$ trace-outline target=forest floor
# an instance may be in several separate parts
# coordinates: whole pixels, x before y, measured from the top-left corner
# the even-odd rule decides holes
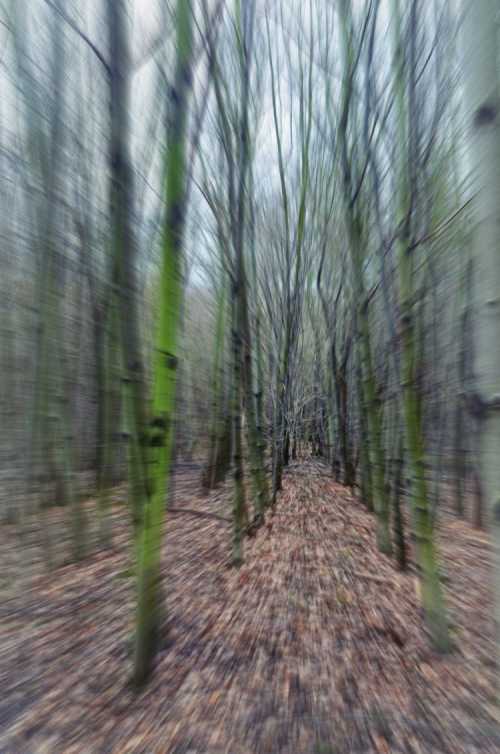
[[[44,573],[36,558],[28,570],[12,527],[4,527],[0,543],[2,569],[0,619],[0,753],[7,754],[411,754],[500,752],[500,734],[494,688],[492,605],[488,587],[490,550],[486,536],[445,513],[440,528],[445,585],[456,648],[447,658],[431,650],[419,610],[416,575],[397,573],[391,561],[376,550],[373,519],[347,489],[337,485],[324,467],[311,461],[290,468],[277,506],[257,535],[245,543],[245,563],[239,570],[229,569],[230,525],[219,519],[180,512],[169,514],[163,562],[168,624],[155,673],[146,689],[136,696],[128,686],[135,586],[130,572],[129,523],[125,506],[116,503],[113,510],[114,550],[95,554],[79,565],[63,565],[51,574]],[[174,507],[228,515],[228,489],[203,497],[198,488],[199,470],[178,473]],[[21,577],[30,569],[29,583]]]

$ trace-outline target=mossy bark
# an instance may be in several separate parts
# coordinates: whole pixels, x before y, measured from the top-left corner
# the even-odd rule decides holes
[[[192,35],[192,18],[189,4],[182,0],[178,0],[176,16],[177,58],[174,82],[171,92],[170,121],[167,134],[166,211],[162,245],[162,259],[159,296],[160,300],[154,354],[152,417],[144,435],[140,439],[149,462],[146,472],[146,492],[137,547],[138,558],[137,607],[134,678],[138,686],[148,678],[156,651],[162,613],[160,586],[161,547],[164,524],[166,500],[168,496],[172,453],[178,353],[178,336],[180,324],[182,297],[182,247],[185,218],[186,138],[188,99],[191,83]]]
[[[416,381],[421,355],[416,339],[414,250],[410,233],[410,191],[406,156],[403,151],[400,156],[398,214],[402,229],[397,242],[397,257],[399,288],[399,326],[401,350],[401,395],[406,447],[406,461],[410,479],[413,526],[416,545],[416,557],[422,584],[422,603],[432,642],[438,651],[447,651],[450,647],[447,617],[440,579],[434,525],[425,473],[425,450],[422,414]],[[400,150],[404,150],[410,127],[408,121],[410,117],[407,88],[413,92],[415,85],[413,78],[415,74],[410,62],[410,79],[406,76],[400,7],[399,0],[393,0],[394,32],[394,76],[396,91],[396,107]],[[414,34],[409,45],[415,45]]]
[[[377,543],[381,552],[388,555],[392,554],[392,545],[390,529],[390,507],[384,484],[385,460],[382,436],[382,422],[380,402],[378,396],[372,356],[372,350],[367,298],[364,281],[361,226],[359,218],[351,217],[348,222],[350,246],[354,277],[355,297],[358,302],[356,314],[358,331],[358,345],[361,364],[361,375],[363,406],[366,418],[368,453],[372,485],[372,498],[377,521]]]

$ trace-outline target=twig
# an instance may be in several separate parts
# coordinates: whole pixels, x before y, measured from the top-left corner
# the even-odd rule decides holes
[[[110,65],[103,54],[82,29],[55,3],[50,0],[44,0],[45,2],[53,11],[58,13],[68,25],[88,46],[98,59],[105,69],[108,76],[111,75],[111,69]]]

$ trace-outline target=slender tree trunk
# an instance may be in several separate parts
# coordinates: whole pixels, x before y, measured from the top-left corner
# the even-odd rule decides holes
[[[350,242],[355,282],[356,300],[359,302],[356,315],[358,325],[359,349],[361,364],[363,408],[365,412],[372,487],[373,504],[377,519],[377,540],[380,551],[388,555],[392,553],[392,545],[390,533],[390,509],[389,502],[385,493],[384,478],[385,464],[382,435],[381,409],[378,398],[372,356],[371,335],[368,314],[368,304],[366,298],[361,250],[360,246],[362,242],[361,235],[357,222],[353,219],[349,224],[350,228]]]
[[[162,247],[162,263],[160,281],[160,307],[156,334],[153,373],[153,416],[150,422],[149,442],[152,462],[149,483],[149,493],[145,500],[142,527],[138,544],[138,595],[135,676],[136,685],[142,683],[149,674],[156,649],[161,616],[160,597],[160,567],[165,501],[168,494],[174,434],[174,415],[178,351],[178,335],[181,322],[182,292],[182,248],[185,219],[186,143],[188,100],[191,84],[192,38],[192,19],[190,5],[184,0],[177,0],[176,23],[177,57],[174,84],[171,93],[170,120],[167,137],[166,208]]]
[[[359,434],[360,475],[361,475],[361,498],[369,512],[374,512],[373,493],[372,468],[370,463],[369,446],[369,441],[365,405],[363,397],[363,387],[361,373],[361,368],[359,365],[357,370],[358,392],[359,416],[360,427]]]
[[[479,454],[481,478],[494,553],[493,568],[497,646],[500,642],[500,393],[500,349],[498,345],[500,334],[500,93],[498,69],[498,3],[494,0],[477,0],[474,4],[463,2],[464,21],[463,35],[466,81],[467,119],[470,136],[470,153],[474,178],[473,189],[475,208],[473,268],[474,332],[474,369],[475,391],[470,400],[480,426]]]
[[[393,504],[393,515],[394,537],[396,555],[396,559],[399,570],[404,571],[407,569],[407,552],[404,528],[404,521],[402,509],[404,460],[404,435],[402,430],[399,430],[399,439],[397,451],[397,456],[395,460],[395,467],[394,482],[392,494]]]
[[[240,311],[243,340],[243,383],[245,391],[245,402],[247,434],[250,460],[250,469],[256,502],[255,509],[256,516],[261,519],[269,503],[269,497],[267,479],[265,473],[263,444],[259,435],[258,422],[254,397],[252,367],[252,354],[246,290],[242,289],[240,297]],[[242,269],[242,280],[246,277]]]
[[[250,459],[250,469],[255,499],[255,516],[261,519],[268,504],[268,488],[264,465],[264,448],[258,429],[259,423],[256,413],[253,384],[252,352],[245,257],[245,241],[247,234],[247,187],[249,183],[248,176],[251,164],[250,136],[249,132],[250,78],[253,59],[253,40],[255,16],[255,6],[253,0],[246,0],[245,7],[237,0],[236,9],[241,85],[241,106],[237,137],[238,145],[238,187],[236,212],[231,215],[237,221],[232,223],[232,229],[235,257],[236,293],[235,303],[239,310],[235,313],[237,319],[238,339],[241,346],[242,369],[241,373],[246,417],[247,441]]]
[[[256,428],[260,457],[263,468],[265,471],[265,458],[266,444],[264,434],[264,381],[262,343],[261,340],[261,313],[258,293],[259,285],[257,273],[257,266],[255,246],[255,231],[256,227],[255,208],[255,204],[253,200],[255,189],[253,179],[253,172],[251,169],[250,174],[250,244],[252,275],[252,282],[255,299],[255,317],[254,322],[255,336],[254,340],[255,346],[256,375],[255,388]],[[269,498],[269,492],[267,491],[267,498]],[[268,499],[266,504],[270,503]]]
[[[479,472],[476,466],[475,466],[472,472],[474,498],[473,511],[473,523],[476,528],[481,529],[484,527],[484,499],[482,486]]]
[[[52,538],[45,509],[53,502],[52,496],[55,490],[57,504],[70,504],[73,558],[80,559],[86,553],[85,518],[79,499],[75,497],[72,481],[73,467],[69,409],[67,404],[61,367],[62,311],[61,277],[63,261],[57,229],[62,191],[61,182],[61,163],[64,146],[65,85],[64,68],[66,47],[65,34],[58,8],[60,0],[55,0],[56,10],[51,30],[50,71],[50,85],[54,95],[48,119],[40,114],[34,83],[30,77],[31,55],[23,49],[27,6],[20,0],[13,4],[14,47],[21,89],[27,103],[28,157],[39,172],[43,187],[43,199],[35,203],[40,259],[37,278],[38,321],[36,331],[36,364],[32,447],[32,482],[40,510],[42,547],[49,567],[54,564]]]
[[[346,371],[347,364],[342,364],[340,368],[336,370],[336,386],[337,402],[338,428],[343,465],[344,475],[343,483],[347,487],[353,487],[355,482],[355,471],[352,456],[352,447],[349,435],[348,420],[348,387]]]
[[[243,544],[244,529],[248,521],[246,506],[243,465],[241,414],[241,335],[240,328],[237,284],[233,282],[232,295],[232,417],[233,441],[233,477],[234,481],[233,502],[233,544],[232,563],[237,567],[241,565],[244,559]]]
[[[223,419],[223,408],[222,404],[223,398],[223,367],[225,320],[226,298],[225,286],[224,281],[218,295],[217,308],[217,317],[214,350],[214,359],[212,383],[212,410],[210,423],[208,461],[203,473],[202,480],[203,487],[208,491],[215,486],[217,473],[217,461],[219,450],[219,443],[221,416]]]
[[[468,456],[467,447],[465,394],[467,379],[467,336],[469,328],[469,300],[470,264],[467,264],[466,269],[461,276],[459,283],[459,308],[461,309],[458,321],[459,326],[457,367],[459,388],[456,398],[454,421],[454,470],[455,492],[455,511],[460,518],[465,516],[465,493],[467,476]]]
[[[399,318],[401,346],[401,390],[406,442],[406,457],[411,483],[411,495],[417,560],[422,582],[422,601],[426,619],[434,646],[441,651],[447,651],[450,646],[447,617],[440,579],[437,552],[434,533],[434,522],[429,500],[428,486],[425,471],[425,454],[422,415],[416,380],[419,366],[420,350],[416,338],[414,279],[415,275],[412,242],[410,235],[409,216],[410,192],[414,189],[409,184],[409,178],[406,173],[406,154],[401,159],[399,197],[399,218],[403,226],[397,244],[399,288]],[[406,88],[399,0],[393,0],[394,22],[394,70],[400,145],[402,151],[405,147],[410,127],[407,120],[411,118],[411,108],[406,102]],[[416,74],[411,60],[408,87],[411,95],[415,85],[413,78]],[[417,41],[412,33],[411,46]],[[416,12],[416,5],[412,5],[412,13]]]
[[[136,262],[136,245],[133,222],[134,204],[133,173],[130,154],[130,106],[129,102],[131,69],[128,42],[126,0],[107,0],[107,20],[109,39],[110,70],[109,75],[110,92],[109,201],[111,230],[112,281],[118,291],[116,303],[120,321],[120,335],[126,420],[129,437],[128,448],[128,479],[132,505],[132,515],[137,535],[150,488],[148,480],[148,402],[140,327],[141,315],[139,310]]]
[[[276,403],[275,406],[273,428],[273,466],[272,489],[272,503],[275,504],[278,492],[282,490],[283,458],[283,452],[284,434],[285,430],[284,423],[285,408],[283,404],[284,398],[285,388],[282,382],[278,363],[276,376],[277,384],[275,398]]]
[[[94,337],[96,376],[98,394],[97,407],[97,487],[99,518],[99,535],[101,546],[108,548],[112,545],[110,505],[111,477],[113,438],[117,428],[113,426],[112,397],[111,387],[112,381],[113,344],[110,323],[104,319],[102,312],[96,312],[94,318]],[[107,313],[108,317],[113,317],[114,313],[112,309],[108,308]]]
[[[360,360],[362,380],[363,409],[366,413],[366,424],[372,483],[373,502],[377,520],[377,540],[380,551],[389,555],[392,550],[390,531],[390,504],[385,494],[384,481],[385,462],[382,435],[381,409],[377,393],[376,379],[373,363],[368,301],[364,267],[365,257],[365,234],[361,214],[361,209],[353,199],[353,179],[349,164],[350,158],[346,132],[348,127],[350,110],[353,102],[352,79],[355,62],[355,53],[350,33],[350,25],[352,21],[352,9],[348,0],[343,0],[339,5],[344,66],[342,90],[342,113],[338,131],[343,165],[344,206],[352,271],[358,346],[358,356]]]
[[[463,518],[465,512],[464,503],[467,457],[465,442],[464,410],[461,397],[459,396],[455,407],[454,426],[455,445],[454,454],[454,471],[455,493],[455,510],[458,517]]]
[[[159,295],[159,308],[153,368],[152,418],[149,417],[141,341],[136,278],[136,247],[132,224],[134,203],[130,145],[129,109],[130,65],[127,39],[125,3],[121,0],[108,0],[108,20],[110,56],[111,120],[110,200],[112,221],[113,255],[116,271],[115,279],[121,282],[121,320],[127,391],[127,412],[131,435],[131,482],[137,510],[137,611],[134,677],[135,685],[141,685],[149,676],[156,651],[162,614],[160,586],[160,563],[165,501],[168,491],[172,451],[177,363],[177,344],[182,302],[182,244],[185,214],[185,151],[188,99],[191,82],[192,21],[189,3],[178,0],[176,17],[177,55],[175,77],[171,92],[170,119],[167,138],[166,203]]]

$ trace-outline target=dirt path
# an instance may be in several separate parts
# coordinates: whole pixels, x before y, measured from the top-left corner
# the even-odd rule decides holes
[[[414,576],[397,574],[390,562],[376,551],[372,517],[320,468],[311,463],[291,469],[275,512],[253,540],[247,541],[245,565],[237,572],[227,567],[230,530],[222,520],[179,513],[170,516],[165,546],[165,577],[169,629],[153,681],[138,698],[125,686],[133,616],[133,583],[128,572],[128,528],[122,507],[115,510],[116,551],[32,581],[30,594],[10,600],[2,607],[0,733],[0,754],[359,754],[373,752],[411,754],[500,752],[500,735],[492,716],[493,687],[491,607],[487,586],[488,548],[485,538],[459,522],[446,522],[441,535],[448,562],[446,584],[458,650],[448,658],[437,657],[429,648],[418,608]],[[223,491],[206,500],[197,493],[194,474],[179,477],[175,506],[227,515],[228,499]]]

